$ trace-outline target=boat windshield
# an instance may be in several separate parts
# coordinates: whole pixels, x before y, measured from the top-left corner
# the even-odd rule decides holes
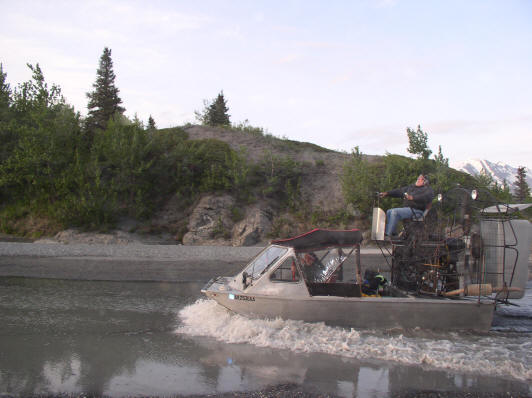
[[[270,246],[265,250],[257,257],[246,267],[245,271],[252,279],[256,279],[266,272],[268,268],[272,266],[277,260],[285,254],[288,250],[287,248],[276,246]]]

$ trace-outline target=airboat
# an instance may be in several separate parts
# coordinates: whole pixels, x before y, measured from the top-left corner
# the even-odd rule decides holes
[[[385,214],[377,202],[373,212],[371,239],[374,240],[382,255],[382,261],[376,265],[361,255],[362,234],[360,230],[334,230],[316,229],[293,238],[274,240],[247,264],[237,275],[229,277],[219,276],[210,280],[202,290],[205,295],[231,311],[250,317],[288,319],[365,329],[421,328],[425,329],[486,331],[490,329],[496,307],[523,297],[528,277],[528,263],[532,234],[530,221],[515,218],[516,206],[495,204],[488,194],[456,187],[445,196],[438,195],[438,199],[421,218],[405,221],[400,236],[390,242],[384,241]]]

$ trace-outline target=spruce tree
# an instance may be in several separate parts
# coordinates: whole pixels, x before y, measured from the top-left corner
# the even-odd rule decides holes
[[[441,145],[439,145],[438,152],[434,159],[438,165],[449,167],[449,158],[445,158],[443,155]]]
[[[0,145],[0,165],[8,155],[11,149],[11,144],[13,140],[9,127],[9,121],[11,117],[11,106],[12,100],[11,96],[12,94],[10,86],[7,82],[7,74],[3,70],[3,66],[0,62],[0,141],[3,145]]]
[[[148,121],[148,130],[154,130],[156,129],[156,125],[154,120],[152,116],[150,114]]]
[[[3,66],[0,62],[0,121],[6,121],[7,115],[11,101],[11,90],[10,85],[6,82],[7,74],[3,70]]]
[[[525,167],[521,166],[517,169],[516,181],[514,183],[515,188],[514,195],[514,199],[519,203],[525,203],[529,200],[530,196],[530,189],[526,180],[526,172]]]
[[[223,91],[221,91],[213,102],[209,107],[207,113],[207,124],[211,126],[230,126],[230,115],[227,113],[229,109],[226,105],[226,101],[223,94]]]
[[[86,94],[89,99],[88,108],[87,128],[92,132],[96,129],[105,129],[110,118],[117,114],[122,114],[126,109],[120,106],[122,101],[119,96],[119,90],[115,85],[115,75],[113,69],[113,63],[111,57],[111,50],[105,47],[99,62],[99,66],[95,83],[93,85],[94,91]]]

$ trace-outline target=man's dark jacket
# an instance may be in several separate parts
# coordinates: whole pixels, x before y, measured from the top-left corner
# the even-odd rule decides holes
[[[388,191],[388,196],[400,198],[404,198],[405,193],[413,196],[413,200],[404,199],[404,207],[409,207],[417,209],[424,211],[429,203],[431,203],[434,197],[434,193],[431,187],[427,185],[419,186],[414,184]]]

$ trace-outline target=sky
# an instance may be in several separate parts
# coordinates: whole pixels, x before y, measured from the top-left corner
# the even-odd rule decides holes
[[[151,114],[159,128],[195,123],[194,111],[200,111],[223,90],[233,123],[247,122],[279,137],[314,143],[327,148],[349,152],[357,145],[364,154],[379,155],[390,153],[408,155],[407,127],[416,129],[419,124],[429,138],[428,144],[435,154],[440,146],[452,165],[470,159],[483,159],[532,168],[532,1],[526,0],[349,0],[291,0],[107,1],[1,0],[0,61],[12,88],[30,79],[31,73],[26,65],[39,63],[49,85],[54,83],[60,86],[67,102],[83,115],[87,113],[87,92],[92,91],[100,58],[105,47],[111,48],[117,87],[128,117],[137,116],[146,123]]]

